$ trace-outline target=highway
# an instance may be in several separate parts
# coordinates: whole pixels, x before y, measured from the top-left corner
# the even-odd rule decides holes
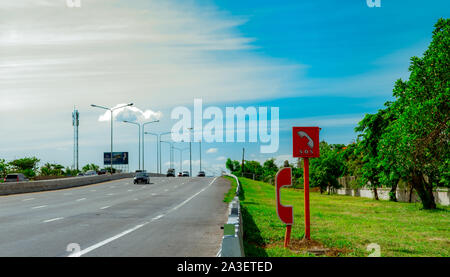
[[[227,221],[227,205],[223,201],[224,194],[229,190],[229,182],[221,178],[197,178],[183,177],[179,178],[153,177],[150,184],[133,184],[133,179],[124,179],[93,185],[68,189],[34,193],[0,196],[0,256],[27,257],[62,257],[66,256],[79,257],[122,257],[192,257],[215,256],[219,250],[223,231],[220,227]]]

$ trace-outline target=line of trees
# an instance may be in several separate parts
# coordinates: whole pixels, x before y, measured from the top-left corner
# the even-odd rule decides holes
[[[2,180],[7,174],[12,173],[23,173],[26,177],[31,179],[42,176],[45,177],[62,177],[77,176],[81,172],[85,172],[90,170],[99,171],[100,167],[94,164],[88,164],[83,167],[81,171],[80,170],[72,169],[68,167],[64,167],[63,165],[54,163],[46,163],[39,168],[40,159],[36,157],[26,157],[24,158],[16,159],[8,162],[4,159],[0,159],[0,180]]]
[[[398,80],[393,90],[394,101],[386,102],[383,109],[374,114],[367,114],[354,130],[359,133],[357,142],[347,145],[331,145],[324,142],[320,143],[321,158],[310,159],[310,185],[318,187],[323,192],[339,186],[337,178],[343,176],[355,176],[355,185],[371,187],[378,201],[377,187],[391,187],[390,200],[396,201],[395,192],[400,182],[408,184],[411,191],[415,190],[420,198],[424,209],[435,209],[436,205],[432,190],[437,187],[450,187],[450,149],[449,145],[450,117],[450,19],[439,19],[435,26],[431,43],[422,58],[412,57],[409,69],[410,75],[408,81]],[[273,178],[278,170],[273,159],[267,161],[262,165],[254,161],[245,161],[243,170],[239,162],[228,159],[226,166],[230,171],[240,176],[243,172],[260,180],[273,183]],[[302,179],[303,169],[300,161],[295,168],[286,161],[284,165],[293,167],[293,173],[296,187]]]

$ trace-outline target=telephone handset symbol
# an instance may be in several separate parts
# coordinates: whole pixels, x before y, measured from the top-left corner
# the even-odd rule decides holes
[[[313,154],[314,142],[311,138],[307,133],[303,131],[299,131],[297,134],[301,137],[300,138],[306,137],[308,140],[307,145],[308,145],[310,149],[308,152],[308,149],[303,149],[305,150],[300,149],[300,154],[303,154],[303,151],[306,154]]]

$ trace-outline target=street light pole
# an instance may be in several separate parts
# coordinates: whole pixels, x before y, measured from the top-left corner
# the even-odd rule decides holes
[[[174,149],[178,150],[180,153],[180,172],[184,171],[182,169],[182,152],[186,150],[188,150],[188,148],[181,149],[181,148],[174,147]]]
[[[145,130],[145,125],[153,123],[159,122],[159,120],[155,120],[151,121],[143,123],[141,129],[142,127],[142,170],[145,171],[145,140],[144,136]]]
[[[139,137],[139,148],[138,146],[139,166],[138,168],[140,171],[141,167],[141,125],[139,123],[127,121],[122,121],[122,122],[136,125],[138,126],[139,132],[138,139]]]
[[[161,137],[164,135],[170,134],[173,132],[162,132],[164,133],[160,133],[159,136],[159,145],[160,149],[159,153],[160,157],[159,161],[160,163],[160,169],[162,172],[162,167],[161,163],[162,159],[161,141]],[[161,171],[160,173],[162,173]]]
[[[157,150],[157,156],[156,154],[157,159],[156,163],[157,167],[157,173],[160,173],[159,164],[159,144],[158,146],[159,138],[159,134],[150,132],[144,132],[143,135],[146,134],[152,135],[156,136]]]
[[[111,124],[111,128],[110,126],[111,132],[111,141],[110,160],[110,171],[112,175],[113,173],[113,166],[112,168],[113,162],[113,111],[117,109],[122,108],[133,105],[133,103],[130,103],[125,105],[113,108],[108,108],[106,107],[93,104],[90,105],[93,107],[104,109],[110,111],[111,118],[110,116]]]

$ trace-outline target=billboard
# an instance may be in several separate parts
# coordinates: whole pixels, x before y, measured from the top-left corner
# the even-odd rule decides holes
[[[128,165],[128,159],[129,157],[128,152],[113,152],[113,156],[112,163],[114,165]],[[111,153],[109,152],[105,152],[104,155],[104,165],[110,165],[111,163]]]

